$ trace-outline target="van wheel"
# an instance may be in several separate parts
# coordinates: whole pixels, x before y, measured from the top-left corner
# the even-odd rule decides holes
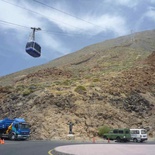
[[[139,141],[135,138],[134,137],[133,142],[137,142]]]
[[[107,136],[103,136],[104,139],[107,139]]]
[[[117,137],[116,140],[117,142],[121,142],[121,141],[120,137]]]

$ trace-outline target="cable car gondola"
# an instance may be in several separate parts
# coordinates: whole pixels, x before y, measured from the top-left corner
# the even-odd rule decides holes
[[[35,31],[38,30],[42,30],[39,28],[30,28],[33,29],[32,35],[30,37],[31,40],[28,42],[27,41],[26,48],[26,52],[33,57],[40,57],[41,55],[41,46],[37,43],[35,41]]]

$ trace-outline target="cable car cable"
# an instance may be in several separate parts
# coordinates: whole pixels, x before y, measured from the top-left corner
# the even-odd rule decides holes
[[[1,23],[12,25],[17,26],[24,28],[25,28],[29,29],[30,27],[25,26],[13,23],[2,20],[0,20]]]
[[[70,33],[65,33],[57,31],[50,31],[42,29],[42,32],[45,33],[52,33],[56,35],[68,36],[72,36],[81,37],[82,34],[78,34],[72,33],[74,34]],[[16,26],[27,29],[30,29],[30,27],[21,25],[6,21],[2,20],[0,20],[0,24],[3,23],[1,24],[6,24]],[[87,34],[89,35],[87,36],[95,36],[93,35]]]
[[[51,8],[59,12],[63,13],[67,15],[75,18],[87,23],[93,25],[93,26],[97,26],[103,29],[104,29],[104,28],[100,26],[85,20],[81,18],[70,14],[61,10],[54,7],[48,5],[42,2],[36,0],[32,0],[35,1],[37,3],[38,3],[49,8]]]
[[[81,29],[72,25],[65,23],[61,21],[50,18],[40,13],[33,11],[21,6],[17,5],[13,3],[7,2],[9,1],[1,0],[2,1],[9,4],[20,8],[26,10],[35,14],[37,14],[44,17],[48,19],[51,19],[53,23],[55,24],[53,21],[56,21],[62,23],[60,24],[68,25],[75,28],[83,31],[83,29]]]

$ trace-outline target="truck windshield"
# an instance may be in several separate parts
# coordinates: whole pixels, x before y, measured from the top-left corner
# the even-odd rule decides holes
[[[19,124],[19,128],[22,129],[28,129],[29,127],[29,125],[27,124]]]

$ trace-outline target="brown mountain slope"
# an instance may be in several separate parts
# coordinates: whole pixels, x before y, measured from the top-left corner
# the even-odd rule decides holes
[[[32,134],[31,139],[65,139],[68,133],[68,127],[67,123],[70,121],[74,122],[74,126],[73,131],[75,134],[76,139],[85,139],[90,138],[97,133],[98,128],[103,125],[107,125],[113,128],[124,127],[136,128],[137,127],[150,127],[149,135],[151,136],[155,135],[155,63],[155,52],[153,52],[155,48],[155,31],[146,31],[134,35],[134,41],[128,36],[118,38],[90,46],[74,53],[70,54],[41,66],[33,68],[17,73],[0,78],[1,85],[0,90],[0,107],[1,119],[5,117],[23,117],[31,124]]]
[[[8,85],[16,80],[21,78],[30,73],[33,73],[39,70],[40,70],[53,67],[58,67],[63,69],[66,68],[76,72],[77,74],[77,69],[84,70],[84,72],[93,68],[95,69],[99,67],[99,69],[103,72],[109,72],[113,70],[120,70],[125,69],[133,65],[134,65],[135,60],[136,62],[142,60],[148,56],[155,48],[155,30],[151,30],[153,31],[147,31],[136,33],[132,35],[120,37],[115,39],[109,40],[96,44],[86,47],[80,50],[70,54],[64,56],[54,60],[46,64],[40,66],[34,67],[9,75],[0,78],[0,85]]]

